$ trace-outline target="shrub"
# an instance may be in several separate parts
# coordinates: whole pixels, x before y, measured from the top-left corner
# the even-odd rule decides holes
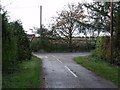
[[[20,61],[28,59],[32,58],[31,57],[31,53],[30,44],[29,40],[24,32],[22,25],[19,21],[12,22],[8,22],[8,18],[5,12],[4,14],[3,12],[2,17],[2,69],[3,73],[13,73],[16,67],[19,62]]]
[[[24,31],[21,23],[19,22],[21,21],[16,21],[12,23],[14,24],[13,25],[16,39],[17,39],[17,49],[18,47],[17,51],[18,50],[17,54],[17,58],[19,61],[26,60],[31,58],[31,53],[30,42],[28,38],[27,37],[27,36]]]
[[[110,48],[109,41],[109,37],[107,36],[101,36],[103,37],[98,37],[96,45],[96,52],[97,56],[103,59],[108,59],[109,57],[109,48],[110,50],[109,46]]]
[[[5,72],[10,73],[11,73],[13,68],[16,64],[16,59],[17,57],[16,58],[17,53],[16,38],[15,39],[13,29],[9,28],[10,26],[9,22],[8,24],[8,20],[5,12],[4,14],[3,12],[2,17],[2,69],[3,73],[7,73]]]
[[[94,55],[97,56],[97,57],[102,59],[105,60],[109,60],[110,52],[110,45],[109,41],[110,43],[110,38],[107,36],[102,36],[104,37],[99,37],[97,38],[96,49]],[[119,61],[120,57],[120,51],[117,45],[115,48],[114,44],[113,42],[113,63],[116,64],[120,64],[120,59]],[[115,42],[115,41],[114,40],[114,42]],[[95,54],[96,54],[97,55],[95,55]]]

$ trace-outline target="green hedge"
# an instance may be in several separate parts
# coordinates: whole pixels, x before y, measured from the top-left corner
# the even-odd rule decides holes
[[[99,37],[97,38],[96,47],[96,53],[97,57],[101,57],[100,58],[108,60],[109,59],[109,55],[110,51],[109,52],[110,47],[109,40],[110,38],[107,36],[102,36],[104,37]]]
[[[22,25],[20,21],[10,22],[9,21],[6,13],[5,11],[2,15],[2,72],[7,74],[9,73],[13,73],[14,71],[15,69],[16,71],[17,65],[20,61],[30,59],[31,57],[31,52],[29,40],[27,37],[27,36],[24,31]]]
[[[95,54],[95,56],[97,56],[99,58],[103,59],[103,60],[107,60],[109,62],[109,57],[110,57],[110,37],[106,36],[99,37],[97,38],[97,42],[96,42],[96,49],[95,49],[95,53],[94,54]],[[120,64],[120,49],[118,48],[119,47],[114,45],[114,43],[115,41],[113,42],[113,62],[114,64],[117,64],[117,65]],[[115,39],[114,40],[115,40]]]

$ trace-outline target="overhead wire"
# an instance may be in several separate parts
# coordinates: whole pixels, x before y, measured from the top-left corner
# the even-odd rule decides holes
[[[23,9],[34,8],[40,8],[37,6],[31,6],[29,7],[9,7],[9,9]]]
[[[35,6],[22,7],[8,7],[16,0],[14,0],[9,3],[1,7],[4,8],[15,9],[19,9],[32,8],[39,8],[39,5]],[[37,3],[39,3],[38,0],[37,1]]]

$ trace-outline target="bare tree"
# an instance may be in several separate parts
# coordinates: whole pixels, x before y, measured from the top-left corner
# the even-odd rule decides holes
[[[53,26],[55,31],[55,34],[56,32],[58,36],[59,36],[67,42],[69,46],[70,50],[71,52],[72,50],[72,38],[74,37],[74,33],[78,31],[78,24],[75,20],[75,19],[79,21],[84,22],[85,17],[86,17],[84,13],[84,11],[81,4],[77,5],[72,4],[68,4],[68,6],[63,10],[59,13],[58,12],[58,17],[55,18],[56,21],[55,21]]]

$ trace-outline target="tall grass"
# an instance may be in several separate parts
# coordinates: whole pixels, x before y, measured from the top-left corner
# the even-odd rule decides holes
[[[19,69],[15,72],[12,74],[8,74],[10,75],[5,74],[3,77],[3,86],[1,87],[6,88],[40,88],[42,84],[41,79],[41,72],[42,64],[41,60],[35,57],[32,57],[32,59],[27,61],[23,61],[23,62],[19,64]]]

